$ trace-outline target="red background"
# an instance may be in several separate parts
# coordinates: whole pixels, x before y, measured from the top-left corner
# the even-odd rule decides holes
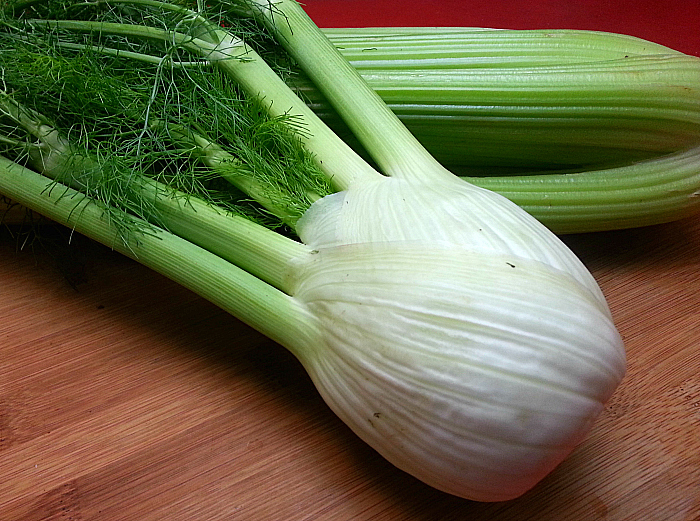
[[[686,53],[700,56],[700,0],[681,1],[640,0],[394,0],[306,0],[304,4],[307,12],[320,27],[435,26],[465,26],[516,29],[582,29],[606,31],[628,34],[656,42]]]

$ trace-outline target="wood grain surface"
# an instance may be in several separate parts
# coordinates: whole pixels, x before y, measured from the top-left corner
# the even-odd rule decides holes
[[[392,467],[350,432],[325,406],[297,361],[283,349],[188,291],[119,255],[80,237],[70,237],[59,228],[39,240],[4,229],[0,246],[0,520],[4,521],[72,520],[177,521],[252,520],[606,520],[699,521],[700,512],[700,218],[648,228],[569,237],[567,241],[592,270],[606,294],[628,349],[629,373],[583,444],[554,472],[524,497],[506,503],[480,504],[441,494]]]

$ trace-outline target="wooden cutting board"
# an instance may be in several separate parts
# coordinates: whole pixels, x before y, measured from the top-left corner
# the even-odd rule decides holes
[[[584,443],[554,472],[523,498],[501,504],[476,504],[437,492],[391,466],[351,433],[325,406],[299,364],[283,349],[196,296],[131,261],[77,236],[67,249],[65,234],[22,245],[29,237],[4,232],[0,245],[0,513],[1,521],[67,520],[172,521],[259,520],[472,520],[595,520],[700,521],[700,217],[650,228],[570,237],[566,240],[592,270],[605,291],[628,350],[629,373]]]

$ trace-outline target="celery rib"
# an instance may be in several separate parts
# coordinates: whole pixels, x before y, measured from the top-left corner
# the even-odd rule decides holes
[[[513,30],[461,27],[381,27],[377,28],[324,28],[324,33],[349,60],[374,60],[377,56],[386,58],[394,64],[398,63],[397,54],[407,54],[413,58],[409,61],[420,60],[425,56],[432,58],[442,58],[448,56],[458,56],[460,63],[476,64],[491,63],[510,67],[522,63],[560,63],[562,58],[578,62],[621,58],[633,55],[666,54],[681,54],[676,51],[658,44],[627,35],[594,31],[572,30]],[[442,67],[445,62],[440,61],[436,64]]]
[[[566,56],[554,56],[549,66],[500,64],[445,66],[435,69],[424,68],[419,57],[411,67],[401,61],[397,68],[390,55],[380,68],[375,62],[370,68],[361,60],[352,62],[363,77],[432,154],[452,170],[465,171],[481,168],[484,175],[489,175],[488,169],[513,168],[521,171],[572,168],[603,168],[668,153],[700,143],[700,59],[678,53],[658,54],[620,59],[571,64]],[[326,101],[302,77],[295,84],[312,108],[339,133],[348,134],[339,118]],[[370,56],[376,51],[372,48],[364,53]]]
[[[471,183],[500,193],[522,207],[557,233],[576,233],[629,228],[663,223],[682,218],[700,211],[700,146],[692,149],[622,167],[570,174],[557,174],[525,176],[465,178]]]

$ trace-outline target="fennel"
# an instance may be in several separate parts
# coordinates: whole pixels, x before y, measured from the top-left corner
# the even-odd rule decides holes
[[[575,448],[625,374],[625,352],[603,295],[584,265],[548,229],[506,198],[458,179],[428,153],[293,1],[198,5],[197,10],[152,0],[124,0],[71,5],[37,2],[2,27],[6,45],[52,46],[62,58],[84,60],[88,70],[103,57],[112,66],[109,72],[138,71],[131,77],[148,78],[145,96],[127,96],[141,103],[118,105],[124,124],[110,131],[89,111],[64,113],[64,101],[40,106],[20,73],[6,91],[4,152],[13,156],[0,160],[0,193],[111,246],[192,289],[291,350],[304,365],[324,399],[340,418],[389,461],[438,489],[467,498],[490,501],[514,498],[532,487]],[[209,116],[209,102],[219,108],[218,97],[192,79],[218,75],[234,81],[273,117],[295,122],[283,138],[298,144],[315,167],[300,175],[273,167],[261,178],[236,143],[237,124]],[[268,27],[335,108],[381,170],[381,175],[327,127],[236,32],[233,13],[250,15]],[[247,203],[239,190],[288,225],[300,242],[228,213],[219,200]],[[262,155],[260,166],[287,160],[287,154]],[[221,176],[235,183],[236,189],[221,187]],[[253,267],[262,251],[269,261]],[[291,211],[296,205],[305,209],[297,219]],[[218,251],[233,243],[231,256]]]

